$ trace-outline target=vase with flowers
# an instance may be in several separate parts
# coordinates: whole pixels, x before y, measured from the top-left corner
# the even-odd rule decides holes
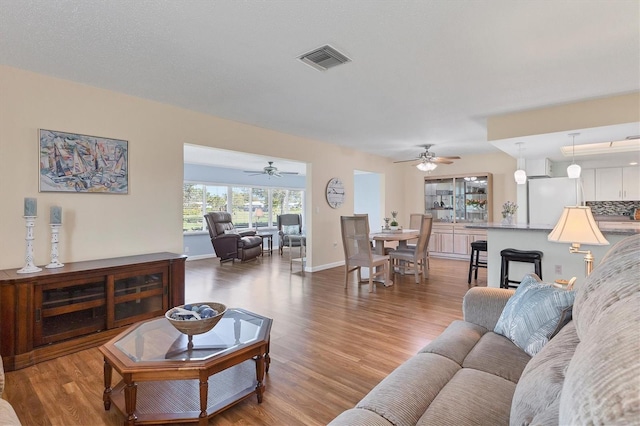
[[[397,216],[398,212],[396,211],[391,211],[392,219],[390,223],[390,229],[395,230],[399,229],[399,225],[397,221]]]
[[[506,201],[503,205],[502,215],[503,219],[502,223],[505,225],[512,225],[513,223],[513,216],[516,212],[519,206],[515,203],[510,201]]]

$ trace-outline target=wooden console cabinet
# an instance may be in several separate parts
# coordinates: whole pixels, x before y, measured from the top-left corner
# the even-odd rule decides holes
[[[171,253],[149,254],[71,263],[57,269],[44,269],[40,272],[28,274],[18,274],[16,269],[0,271],[0,353],[3,357],[5,370],[11,371],[101,344],[122,331],[121,327],[143,320],[163,315],[170,307],[184,304],[185,256]]]

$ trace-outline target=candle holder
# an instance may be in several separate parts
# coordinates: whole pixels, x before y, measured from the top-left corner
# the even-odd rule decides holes
[[[41,271],[43,269],[36,266],[33,261],[33,230],[35,223],[36,216],[24,216],[26,223],[26,250],[25,259],[26,265],[21,269],[15,272],[20,273],[32,273]]]
[[[50,264],[46,265],[45,269],[46,268],[50,269],[54,268],[58,268],[64,266],[64,264],[59,262],[58,257],[59,228],[61,227],[61,224],[50,224],[51,230],[51,247]]]

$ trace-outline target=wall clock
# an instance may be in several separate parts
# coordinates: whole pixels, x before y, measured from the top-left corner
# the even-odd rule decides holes
[[[329,205],[333,208],[338,208],[343,204],[345,196],[344,183],[338,178],[333,178],[328,181],[326,192],[326,198]]]

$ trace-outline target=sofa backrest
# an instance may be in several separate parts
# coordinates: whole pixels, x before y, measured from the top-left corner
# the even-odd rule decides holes
[[[573,316],[579,343],[568,367],[560,401],[560,424],[640,424],[640,233],[620,241],[610,250],[588,278],[577,288],[573,311]]]
[[[585,280],[576,286],[576,297],[573,308],[573,321],[566,326],[537,354],[528,363],[515,390],[511,408],[510,423],[514,424],[640,424],[640,234],[625,239],[614,246]]]

